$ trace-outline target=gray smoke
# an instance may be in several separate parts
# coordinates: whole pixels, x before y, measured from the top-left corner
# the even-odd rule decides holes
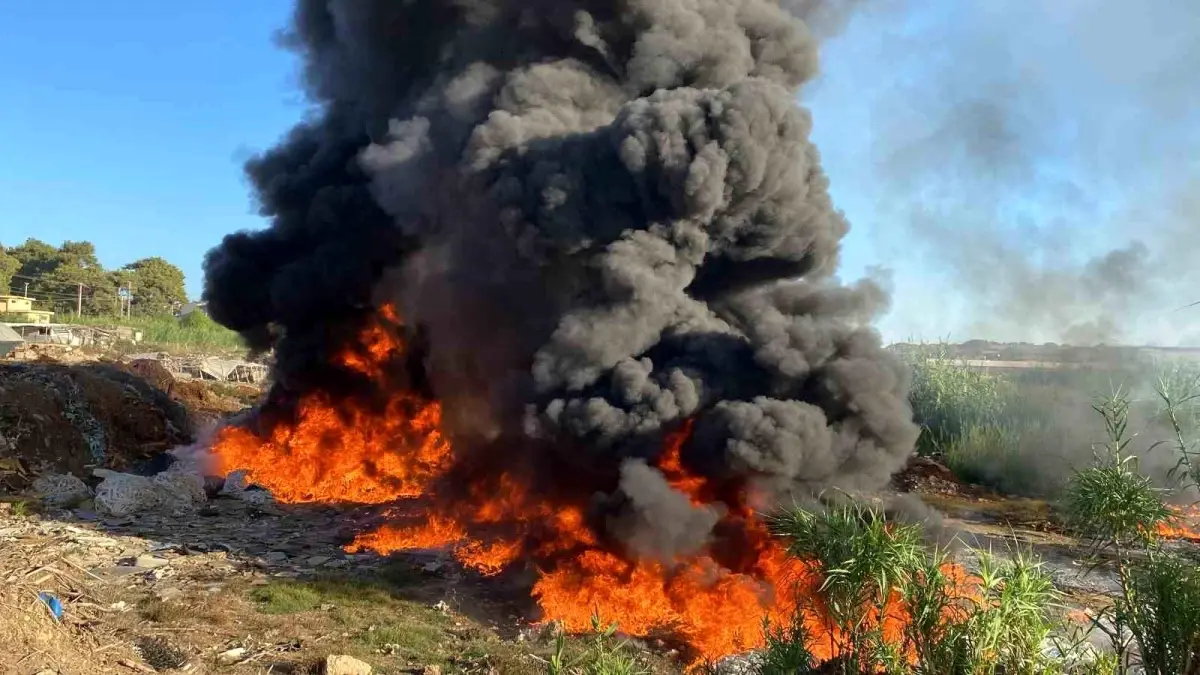
[[[391,301],[423,337],[421,379],[443,404],[463,463],[478,449],[514,454],[511,464],[568,462],[600,476],[578,490],[582,498],[608,492],[610,533],[637,555],[677,555],[704,543],[718,516],[692,505],[651,468],[666,433],[695,418],[697,432],[683,450],[683,463],[720,480],[753,481],[787,491],[881,487],[911,452],[915,440],[904,368],[883,350],[870,322],[888,303],[882,290],[869,280],[845,287],[833,277],[847,223],[832,203],[818,152],[809,140],[812,118],[795,100],[797,89],[817,73],[817,41],[802,21],[773,0],[410,0],[300,0],[287,41],[304,59],[305,82],[320,112],[248,167],[271,228],[232,235],[207,258],[206,296],[214,317],[260,341],[275,335],[279,401],[304,390],[346,387],[330,357],[360,328],[373,302]],[[814,16],[819,6],[808,1],[795,11]],[[565,485],[578,476],[550,476]]]
[[[1133,4],[1117,0],[1052,2],[957,3],[946,0],[881,0],[860,12],[828,51],[838,57],[836,70],[810,94],[814,108],[844,110],[853,121],[841,133],[850,165],[837,164],[839,185],[872,197],[856,215],[864,226],[878,225],[868,245],[882,261],[895,257],[900,289],[927,285],[926,293],[907,292],[885,325],[895,338],[979,338],[1041,342],[1194,344],[1200,341],[1200,314],[1173,311],[1196,298],[1200,269],[1194,262],[1200,247],[1200,171],[1194,159],[1200,149],[1200,80],[1193,75],[1200,66],[1200,9],[1193,3],[1157,0]]]

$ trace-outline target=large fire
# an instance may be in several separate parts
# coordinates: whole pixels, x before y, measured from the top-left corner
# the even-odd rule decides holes
[[[383,412],[313,392],[298,402],[295,417],[276,422],[261,436],[246,428],[226,427],[212,447],[222,473],[244,469],[251,481],[266,488],[282,503],[306,502],[384,504],[410,498],[418,515],[399,513],[388,525],[360,534],[346,550],[385,553],[421,549],[448,549],[462,565],[492,576],[518,565],[531,565],[538,575],[531,591],[547,621],[560,621],[568,631],[586,631],[596,614],[604,621],[618,620],[621,631],[635,636],[663,636],[685,643],[697,661],[714,659],[764,645],[763,617],[777,625],[787,622],[799,610],[811,633],[822,637],[810,646],[818,659],[837,657],[837,633],[812,608],[817,576],[807,565],[790,557],[750,505],[746,490],[719,489],[684,466],[681,451],[692,430],[690,422],[668,435],[656,465],[673,488],[688,497],[694,505],[719,504],[725,513],[717,529],[722,535],[700,552],[680,561],[636,560],[603,541],[586,521],[587,503],[538,493],[516,473],[500,471],[481,476],[452,498],[439,499],[439,481],[455,468],[454,448],[442,432],[441,405],[403,389],[393,393]],[[394,312],[385,308],[356,346],[339,357],[341,365],[372,378],[384,378],[386,367],[405,352]],[[895,598],[886,607],[884,633],[898,638],[907,616]]]

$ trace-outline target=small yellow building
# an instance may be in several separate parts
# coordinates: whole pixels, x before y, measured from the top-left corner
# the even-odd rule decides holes
[[[35,299],[26,297],[6,295],[0,295],[0,316],[9,322],[20,321],[37,324],[50,324],[55,313],[51,311],[33,309],[32,304]]]

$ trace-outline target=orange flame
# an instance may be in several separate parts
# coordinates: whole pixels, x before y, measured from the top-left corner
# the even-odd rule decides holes
[[[1158,535],[1164,538],[1200,542],[1200,506],[1194,505],[1190,507],[1169,507],[1173,512],[1173,517],[1165,522],[1159,523],[1156,529]]]
[[[710,660],[765,645],[762,617],[777,625],[787,623],[798,611],[811,633],[822,637],[809,647],[823,660],[838,656],[840,639],[827,620],[815,614],[819,576],[810,565],[792,558],[749,505],[746,489],[724,490],[684,467],[682,450],[693,429],[691,420],[667,437],[656,465],[670,485],[697,505],[720,503],[725,507],[721,531],[734,532],[686,559],[671,561],[631,560],[603,544],[586,519],[586,496],[573,501],[538,494],[517,474],[503,473],[457,488],[453,498],[438,495],[439,483],[456,466],[453,448],[441,430],[441,405],[404,390],[392,393],[384,411],[314,392],[299,400],[294,419],[279,421],[263,436],[244,428],[225,428],[212,447],[222,473],[240,470],[283,502],[345,502],[383,504],[421,496],[424,512],[417,517],[397,518],[378,529],[358,535],[347,551],[373,550],[381,554],[414,549],[447,549],[464,565],[487,575],[497,574],[519,562],[531,563],[539,575],[531,591],[546,619],[561,621],[568,631],[587,631],[595,614],[630,635],[671,637],[686,644],[698,660]],[[375,380],[386,377],[386,367],[405,353],[395,309],[386,306],[362,334],[360,343],[339,356],[336,363]],[[908,617],[898,598],[890,598],[884,609],[884,635],[898,644]]]
[[[441,405],[402,391],[391,397],[384,413],[349,404],[336,405],[329,397],[319,392],[305,396],[298,404],[295,424],[276,424],[265,439],[242,427],[226,427],[220,431],[214,445],[218,471],[225,474],[238,469],[246,471],[249,480],[269,490],[275,498],[284,503],[321,502],[388,503],[402,497],[418,496],[426,492],[430,483],[448,469],[452,451],[441,431]],[[387,327],[395,318],[394,310],[384,309],[379,320],[365,331],[360,349],[347,351],[338,358],[340,363],[368,377],[380,377],[383,363],[403,352],[403,343]]]

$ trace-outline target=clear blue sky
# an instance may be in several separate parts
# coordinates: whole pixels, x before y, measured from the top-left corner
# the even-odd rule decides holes
[[[240,166],[246,155],[271,145],[305,109],[296,87],[294,59],[273,44],[273,33],[285,23],[292,4],[287,0],[189,0],[178,2],[131,0],[109,3],[86,0],[18,0],[0,3],[0,210],[0,243],[13,244],[34,236],[56,245],[66,239],[94,241],[103,264],[116,267],[145,256],[160,255],[185,269],[190,294],[198,295],[202,284],[201,255],[227,232],[263,224],[254,212]]]
[[[961,0],[873,0],[824,48],[822,77],[803,92],[838,203],[854,226],[845,246],[843,277],[855,278],[878,266],[888,269],[895,291],[894,309],[880,324],[887,338],[966,336],[985,330],[1000,338],[1052,339],[1056,325],[1028,327],[1016,296],[1029,291],[1006,274],[1075,292],[1069,277],[1085,269],[1087,259],[1142,235],[1168,230],[1168,210],[1198,184],[1200,148],[1200,3],[1153,0],[965,2]],[[304,113],[293,57],[272,42],[290,14],[291,0],[121,0],[11,0],[0,5],[0,242],[11,245],[33,236],[56,245],[65,239],[94,241],[104,265],[114,267],[151,255],[163,256],[185,270],[190,295],[201,292],[201,256],[227,232],[264,225],[254,211],[240,165],[250,153],[267,148]],[[1151,246],[1156,269],[1168,269],[1182,248],[1195,261],[1200,237],[1166,237]],[[1162,305],[1183,294],[1177,286],[1161,298],[1140,296],[1131,302]],[[1200,222],[1188,214],[1181,231],[1200,232]],[[985,288],[974,287],[981,274],[995,281]],[[991,247],[987,257],[963,253]]]

